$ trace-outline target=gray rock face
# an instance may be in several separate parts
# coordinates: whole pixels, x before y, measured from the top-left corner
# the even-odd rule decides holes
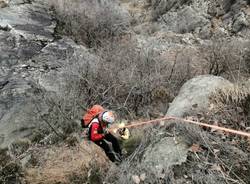
[[[78,78],[79,68],[82,68],[86,61],[90,62],[89,67],[95,67],[95,61],[98,61],[87,49],[74,43],[71,39],[64,38],[55,42],[53,37],[55,24],[51,17],[45,8],[40,2],[20,1],[8,1],[8,6],[0,10],[0,147],[5,147],[17,139],[25,137],[30,138],[36,130],[45,124],[39,119],[39,115],[47,114],[48,108],[43,102],[41,91],[51,91],[55,93],[62,93],[65,86],[65,82],[69,76]],[[39,106],[39,113],[37,110]]]
[[[195,31],[198,28],[200,28],[208,24],[209,22],[209,20],[203,16],[200,12],[189,6],[187,6],[181,10],[177,12],[170,12],[164,15],[162,18],[164,21],[168,26],[169,30],[173,31],[177,33],[187,33]]]
[[[231,6],[234,4],[233,0],[214,0],[216,1],[211,1],[211,3],[209,5],[208,13],[213,16],[220,16],[230,11]]]
[[[249,27],[249,20],[247,19],[247,15],[245,13],[241,12],[235,16],[234,21],[232,25],[232,31],[236,33],[241,31],[242,29],[247,27],[248,25]]]
[[[57,41],[49,44],[43,48],[41,52],[28,61],[27,64],[30,68],[35,68],[36,70],[29,72],[30,77],[34,80],[47,91],[51,91],[59,93],[65,90],[65,84],[67,80],[67,77],[79,79],[78,78],[82,76],[78,76],[81,71],[78,71],[88,65],[90,71],[95,67],[96,62],[98,62],[98,58],[91,54],[85,47],[76,44],[70,39],[64,38]]]
[[[52,21],[52,19],[45,8],[39,3],[34,3],[32,4],[24,2],[22,3],[13,2],[9,6],[2,9],[1,8],[0,15],[0,29],[5,29],[13,33],[17,37],[21,37],[26,39],[29,40],[52,41],[54,39],[53,36],[55,26],[55,22]]]
[[[32,135],[32,131],[39,125],[36,114],[34,113],[35,105],[40,99],[37,95],[40,89],[39,88],[32,78],[27,77],[30,70],[33,70],[25,63],[40,52],[44,46],[44,41],[48,42],[53,40],[53,23],[52,19],[46,11],[46,9],[42,8],[39,3],[31,4],[25,1],[5,1],[7,6],[1,9],[0,14],[0,93],[0,147],[4,147],[15,140],[21,137],[28,137]]]
[[[165,176],[161,176],[164,171],[168,170],[171,166],[178,165],[186,161],[187,156],[188,148],[186,144],[181,142],[175,142],[173,137],[166,137],[162,139],[157,143],[148,147],[147,150],[143,156],[143,158],[142,163],[148,166],[149,167],[154,168],[155,174],[157,176],[160,178]]]
[[[214,90],[225,87],[226,86],[231,85],[231,83],[221,77],[206,75],[202,75],[204,76],[199,76],[192,79],[185,83],[182,87],[178,95],[170,105],[170,106],[167,112],[167,115],[172,116],[182,117],[187,115],[191,112],[197,112],[204,109],[208,108],[209,102],[209,96]]]
[[[249,23],[249,14],[247,9],[246,9],[248,2],[244,0],[240,0],[236,1],[232,0],[211,0],[207,1],[201,0],[196,0],[192,1],[155,1],[159,2],[152,11],[162,15],[157,18],[161,23],[166,25],[168,31],[172,31],[176,33],[195,33],[200,37],[204,39],[208,39],[222,30],[224,31],[223,35],[226,36],[233,33],[238,33],[244,28],[248,27]],[[214,20],[221,21],[222,19],[221,23],[214,25]],[[248,38],[248,33],[243,35]]]
[[[1,139],[0,146],[6,146],[16,139],[24,137],[31,137],[33,131],[40,127],[44,122],[39,121],[39,114],[47,114],[47,106],[44,106],[42,97],[40,95],[41,90],[51,91],[59,94],[65,90],[65,84],[68,78],[79,78],[79,73],[78,69],[83,67],[86,62],[92,61],[89,67],[95,67],[95,61],[99,60],[90,54],[86,48],[76,45],[71,39],[63,39],[49,44],[34,56],[29,59],[24,57],[22,62],[16,57],[8,62],[15,62],[1,66],[5,72],[1,72],[3,77],[0,81],[0,131]],[[38,115],[37,106],[39,107],[40,111]],[[3,61],[7,61],[4,58]]]

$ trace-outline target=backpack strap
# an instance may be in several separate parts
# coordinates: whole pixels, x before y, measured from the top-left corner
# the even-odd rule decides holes
[[[91,127],[93,123],[98,123],[98,125],[100,121],[98,121],[100,120],[96,117],[92,119],[88,126],[89,129]],[[97,119],[97,121],[93,121],[96,119]]]
[[[87,128],[88,128],[88,137],[90,141],[91,133],[91,128],[93,123],[98,123],[99,125],[99,120],[97,118],[93,118],[91,122],[89,124]],[[96,119],[97,119],[97,121],[93,121]]]

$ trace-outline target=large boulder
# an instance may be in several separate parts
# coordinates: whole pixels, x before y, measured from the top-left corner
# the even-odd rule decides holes
[[[143,156],[142,163],[146,165],[153,170],[155,175],[160,178],[165,169],[165,171],[176,165],[180,165],[184,162],[186,162],[187,155],[188,151],[188,147],[185,143],[180,140],[176,141],[175,138],[171,137],[166,137],[162,139],[157,143],[148,147]]]
[[[42,87],[48,91],[52,91],[58,93],[56,94],[63,92],[67,88],[66,83],[70,80],[77,80],[83,76],[80,76],[83,71],[80,70],[88,67],[89,71],[93,71],[96,66],[96,63],[100,60],[94,54],[90,53],[88,49],[83,46],[76,44],[73,40],[66,38],[62,38],[62,39],[49,44],[44,47],[41,52],[32,58],[32,60],[27,61],[27,65],[31,68],[36,68],[36,70],[29,72],[29,77],[33,79]]]
[[[148,140],[149,135],[152,140],[146,143],[142,141],[136,149],[128,159],[124,160],[119,168],[111,168],[110,171],[114,175],[108,175],[107,179],[107,183],[113,183],[117,174],[117,183],[141,183],[157,183],[160,181],[169,181],[170,184],[172,180],[167,180],[172,173],[173,168],[177,167],[187,162],[188,153],[190,149],[190,145],[187,144],[183,137],[180,136],[170,137],[166,134],[166,130],[160,130],[156,131],[154,135],[149,132],[145,135],[144,139]]]
[[[186,82],[182,87],[178,95],[170,105],[169,110],[168,108],[167,114],[168,116],[172,116],[183,117],[191,113],[199,112],[199,111],[207,109],[209,105],[209,95],[217,89],[222,88],[226,86],[232,85],[229,81],[224,79],[225,78],[209,75],[202,75],[194,78]]]

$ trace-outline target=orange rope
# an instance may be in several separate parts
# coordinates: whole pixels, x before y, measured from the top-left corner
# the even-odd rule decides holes
[[[240,135],[243,136],[250,137],[250,133],[245,132],[227,128],[223,127],[215,126],[217,125],[212,125],[205,123],[203,123],[196,121],[189,120],[181,118],[171,116],[167,116],[163,118],[160,118],[143,122],[135,123],[126,126],[123,128],[130,128],[139,126],[147,124],[158,123],[159,123],[163,121],[170,120],[177,120],[182,121],[184,122],[193,124],[205,127],[214,128],[212,129],[220,130],[234,134]]]
[[[129,124],[131,125],[127,125],[123,128],[128,128],[140,126],[146,124],[157,123],[161,123],[159,122],[164,121],[172,119],[173,118],[167,117],[163,117],[165,118],[160,118],[156,119],[143,122],[135,123]]]

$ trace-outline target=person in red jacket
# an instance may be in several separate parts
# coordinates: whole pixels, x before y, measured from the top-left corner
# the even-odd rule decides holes
[[[112,135],[108,130],[108,126],[114,122],[116,120],[112,111],[105,111],[101,113],[98,116],[92,120],[89,126],[89,139],[102,148],[103,148],[106,154],[112,162],[117,162],[115,161],[121,162],[121,157],[122,155],[119,143],[115,136]]]

